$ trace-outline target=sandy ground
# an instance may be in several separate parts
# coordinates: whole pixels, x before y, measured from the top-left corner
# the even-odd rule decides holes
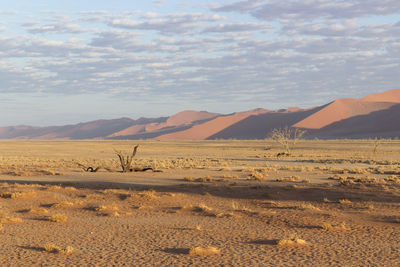
[[[33,141],[2,141],[0,145],[0,217],[1,223],[0,266],[209,266],[400,266],[400,141],[386,141],[379,144],[374,154],[374,141],[302,141],[289,157],[277,158],[281,148],[276,144],[264,141],[204,141],[196,142],[120,141],[116,142],[98,141],[61,141],[57,142]],[[128,152],[137,143],[141,143],[133,165],[137,167],[150,167],[161,172],[141,172],[119,173],[114,149]],[[195,247],[206,248],[210,246],[216,248],[207,255],[193,255]],[[96,173],[84,172],[82,166],[103,167]]]

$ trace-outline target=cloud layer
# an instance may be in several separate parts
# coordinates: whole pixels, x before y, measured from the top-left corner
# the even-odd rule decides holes
[[[194,2],[185,12],[163,12],[162,8],[168,5],[168,1],[154,1],[155,10],[134,10],[127,12],[113,12],[105,10],[82,10],[78,12],[32,13],[22,15],[10,12],[0,23],[0,94],[63,94],[70,95],[105,94],[117,105],[122,97],[131,101],[142,101],[155,98],[173,100],[171,110],[176,109],[177,103],[185,103],[196,109],[213,109],[220,101],[222,110],[210,110],[221,112],[235,110],[259,107],[272,108],[294,105],[305,106],[324,103],[337,97],[356,96],[400,87],[399,68],[400,58],[400,2],[393,0],[355,0],[351,1],[333,0],[291,0],[287,1],[269,0],[247,0],[227,3],[223,5],[210,5],[205,12],[198,12],[202,8]]]

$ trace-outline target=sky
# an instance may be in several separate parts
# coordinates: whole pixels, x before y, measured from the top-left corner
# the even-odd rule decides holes
[[[70,124],[99,119],[152,117],[169,116],[183,110],[206,110],[211,112],[228,113],[258,108],[277,109],[297,106],[304,108],[325,104],[335,99],[348,97],[355,98],[400,87],[400,1],[396,0],[217,0],[149,0],[143,1],[121,0],[60,0],[54,1],[22,0],[0,1],[0,126],[21,125],[34,125],[38,126]]]

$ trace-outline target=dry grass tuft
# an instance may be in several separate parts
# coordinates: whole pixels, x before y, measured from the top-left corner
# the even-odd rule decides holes
[[[196,178],[190,177],[184,177],[183,179],[184,181],[193,182],[195,179]]]
[[[49,186],[45,189],[47,190],[52,191],[57,191],[62,189],[62,187],[58,185],[54,185],[53,186]]]
[[[247,179],[261,182],[266,180],[266,178],[268,175],[264,173],[256,171],[253,171],[249,176],[249,178]]]
[[[88,199],[103,199],[104,197],[105,196],[96,193],[93,193],[85,195],[85,198]]]
[[[256,170],[254,168],[248,167],[243,169],[242,168],[241,172],[253,172]]]
[[[329,223],[324,223],[321,225],[321,229],[328,231],[346,230],[347,230],[347,228],[344,222],[338,225],[333,225]]]
[[[220,253],[220,252],[217,248],[210,246],[208,247],[194,247],[189,250],[188,254],[191,256],[204,256],[215,255],[219,255]]]
[[[238,217],[237,215],[232,212],[227,212],[229,213],[220,213],[216,214],[216,217],[219,218],[233,218]]]
[[[305,240],[292,237],[293,238],[286,239],[282,239],[277,241],[277,245],[280,246],[290,246],[299,245],[301,246],[308,245],[308,244]]]
[[[62,249],[59,247],[53,244],[50,243],[43,246],[43,250],[50,253],[70,254],[74,251],[73,247],[69,246],[68,246],[64,249]]]
[[[5,217],[0,219],[0,224],[15,224],[22,223],[23,220],[21,218],[13,217]]]
[[[351,205],[352,203],[350,200],[346,199],[340,199],[339,202],[341,205]]]
[[[159,197],[156,195],[156,191],[152,190],[147,190],[149,191],[144,191],[137,194],[139,196],[146,199],[155,199]]]
[[[292,176],[288,177],[280,178],[276,179],[276,181],[281,182],[297,182],[301,181],[301,178],[298,176]]]
[[[64,201],[62,202],[53,204],[51,207],[52,208],[64,208],[71,207],[75,205],[75,203],[68,201]]]
[[[212,210],[213,209],[209,207],[202,203],[197,206],[194,206],[193,209],[193,211],[198,212],[211,212]]]
[[[20,198],[28,198],[35,197],[37,195],[36,191],[30,190],[30,191],[12,192],[8,192],[0,193],[0,197],[3,198],[17,199]]]
[[[214,182],[214,180],[211,176],[207,176],[205,177],[199,178],[194,181],[198,182]]]
[[[67,221],[67,216],[62,214],[57,214],[53,215],[47,218],[48,220],[49,221],[59,223],[63,223]]]
[[[121,212],[116,211],[109,213],[105,213],[104,216],[115,217],[123,217],[132,215],[132,213],[130,212]]]
[[[78,190],[74,187],[70,186],[69,187],[65,187],[64,190],[74,191]]]
[[[301,203],[298,207],[299,209],[304,210],[310,210],[319,211],[321,210],[317,207],[316,207],[310,203]]]
[[[41,214],[48,213],[48,210],[42,207],[38,207],[40,208],[32,208],[27,211],[30,213],[37,214]]]
[[[109,205],[102,205],[98,207],[95,208],[95,210],[100,212],[105,211],[117,211],[119,210],[118,206],[114,205],[116,204],[113,204]]]

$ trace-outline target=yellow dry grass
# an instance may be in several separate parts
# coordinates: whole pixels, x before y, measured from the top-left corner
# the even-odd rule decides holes
[[[56,245],[51,243],[50,243],[43,245],[43,250],[50,253],[54,253],[67,254],[67,255],[73,253],[74,250],[72,246],[67,246],[67,247],[63,249]]]
[[[0,219],[0,224],[15,224],[22,223],[23,220],[21,218],[15,217],[5,217]]]
[[[37,207],[39,208],[32,208],[28,210],[29,213],[38,214],[43,214],[48,213],[48,210],[47,209],[42,207]]]
[[[328,231],[332,231],[347,230],[346,224],[344,222],[340,224],[332,225],[334,224],[328,223],[326,222],[321,225],[321,229]]]
[[[64,201],[62,202],[53,204],[51,207],[51,208],[55,208],[57,209],[71,207],[75,205],[75,203],[68,201]]]
[[[277,241],[277,245],[280,246],[301,246],[308,245],[308,244],[305,240],[296,238],[291,238],[287,239],[282,239]]]
[[[3,198],[17,199],[22,198],[29,198],[36,197],[37,194],[36,191],[32,190],[30,190],[28,191],[10,192],[6,192],[0,193],[0,197]]]
[[[204,256],[215,255],[219,255],[220,253],[220,252],[216,247],[210,246],[208,247],[194,247],[189,250],[188,254],[191,256]]]
[[[63,214],[57,214],[50,216],[46,219],[48,219],[48,221],[59,223],[63,223],[67,221],[67,216]]]
[[[95,210],[100,212],[105,211],[118,211],[119,209],[119,208],[114,202],[113,204],[107,205],[101,205],[95,208]]]

